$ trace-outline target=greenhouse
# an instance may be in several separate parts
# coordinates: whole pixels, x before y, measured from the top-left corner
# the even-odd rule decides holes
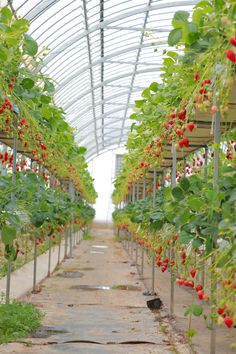
[[[230,0],[14,0],[1,0],[0,5],[0,307],[0,353],[36,354],[41,353],[120,354],[236,354],[236,0]]]

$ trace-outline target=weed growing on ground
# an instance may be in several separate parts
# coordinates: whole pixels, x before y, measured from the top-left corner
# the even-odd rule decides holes
[[[0,344],[10,342],[26,336],[30,333],[36,330],[40,325],[42,319],[44,315],[41,311],[32,305],[22,302],[14,301],[9,304],[0,304]]]

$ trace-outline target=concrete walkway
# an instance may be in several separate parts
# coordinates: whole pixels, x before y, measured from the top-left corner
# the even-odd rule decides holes
[[[143,296],[144,287],[138,275],[135,267],[130,264],[126,253],[123,249],[121,244],[115,241],[111,229],[96,229],[91,239],[83,242],[74,252],[74,257],[65,261],[60,268],[52,277],[44,280],[41,293],[29,295],[25,300],[34,304],[40,308],[46,313],[41,330],[28,340],[32,341],[32,346],[27,346],[21,343],[14,343],[0,346],[0,353],[37,353],[52,354],[65,352],[67,354],[77,353],[82,354],[104,354],[108,353],[119,354],[167,354],[174,353],[187,354],[191,352],[186,345],[181,343],[174,334],[169,332],[168,323],[163,322],[158,314],[154,315],[146,306],[147,297]]]

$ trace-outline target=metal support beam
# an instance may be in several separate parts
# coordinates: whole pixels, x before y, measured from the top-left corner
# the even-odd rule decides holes
[[[99,151],[98,146],[98,142],[97,135],[96,130],[97,132],[97,125],[95,107],[95,99],[94,90],[93,77],[93,73],[92,66],[89,71],[90,73],[90,79],[91,97],[93,106],[92,113],[93,111],[94,130],[94,135],[97,149],[97,153]],[[90,66],[92,63],[91,48],[89,34],[87,34],[86,37],[87,41],[88,59]],[[88,20],[87,15],[86,0],[83,0],[83,7],[85,26],[86,30],[88,30]]]
[[[123,118],[122,126],[121,137],[122,137],[123,130],[125,125],[126,117],[127,119],[128,108],[133,90],[134,83],[137,72],[137,69],[140,56],[141,52],[141,47],[143,44],[144,36],[144,32],[141,33],[140,42],[140,47],[137,52],[135,65],[134,66],[133,74],[132,74],[130,86],[130,91],[128,95],[126,103],[126,107]],[[149,10],[147,10],[145,15],[143,28],[145,29],[146,27],[149,14]],[[152,0],[148,0],[148,8],[151,9],[151,4]]]

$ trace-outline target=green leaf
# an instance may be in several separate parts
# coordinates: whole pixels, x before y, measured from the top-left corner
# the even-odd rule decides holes
[[[11,22],[12,18],[12,13],[8,7],[6,6],[2,8],[1,11],[1,21],[6,24],[9,24]]]
[[[191,210],[196,211],[202,210],[200,209],[205,205],[205,201],[199,197],[195,196],[189,196],[187,202],[188,202],[188,206],[189,206]]]
[[[147,98],[151,97],[150,96],[150,90],[151,89],[147,88],[145,89],[144,89],[142,93],[142,97]]]
[[[43,106],[42,109],[42,113],[43,117],[47,118],[48,119],[50,118],[52,114],[51,110],[49,106]]]
[[[135,103],[136,107],[141,108],[145,102],[145,100],[136,100]],[[134,118],[136,118],[135,116]]]
[[[32,56],[36,55],[38,51],[38,47],[37,43],[32,37],[27,34],[25,34],[24,39],[24,47],[25,53],[31,56]]]
[[[21,34],[22,33],[27,32],[29,28],[29,21],[23,18],[15,20],[12,26],[12,30],[14,30],[14,33],[18,33],[17,32]]]
[[[197,304],[194,304],[192,305],[193,315],[197,316],[201,316],[203,312],[203,310],[202,306]]]
[[[175,12],[172,22],[172,24],[175,28],[177,27],[181,27],[178,25],[183,24],[187,23],[187,22],[190,15],[189,12],[185,11],[180,11],[182,10]]]
[[[150,84],[149,89],[154,92],[157,92],[159,87],[158,83],[156,82],[154,82]]]
[[[0,49],[0,60],[4,61],[3,62],[7,61],[8,57],[8,53],[9,54],[6,48],[4,48],[1,44]]]
[[[174,46],[182,39],[183,31],[181,28],[175,28],[177,29],[173,29],[169,34],[168,38],[168,42],[169,46]]]
[[[169,66],[174,64],[174,62],[172,58],[164,58],[163,61],[164,66],[168,67]]]
[[[82,146],[80,147],[79,147],[77,151],[78,151],[78,153],[82,155],[86,153],[87,149],[86,147]]]
[[[26,78],[22,80],[21,84],[24,88],[28,90],[33,88],[35,83],[34,82],[34,81],[28,78]]]
[[[189,315],[192,315],[192,306],[191,306],[187,308],[184,314],[185,317]]]
[[[172,190],[172,194],[173,196],[176,200],[180,200],[184,199],[185,195],[184,197],[184,193],[183,189],[177,186],[178,187],[174,187]]]
[[[42,95],[40,98],[42,103],[47,104],[49,104],[51,101],[51,97],[50,96]]]
[[[180,213],[179,211],[177,218],[178,219],[178,223],[179,225],[183,225],[187,223],[189,223],[190,220],[192,215],[190,211],[187,209],[183,209],[183,211],[182,209]]]
[[[195,23],[191,22],[192,23],[187,23],[185,27],[189,33],[198,33],[198,27]]]
[[[49,93],[53,93],[55,92],[55,88],[52,82],[51,82],[47,80],[45,82],[43,91],[45,91]]]
[[[230,197],[229,202],[235,202],[236,200],[236,190],[232,190],[234,191],[232,192]]]
[[[181,188],[185,191],[188,191],[190,187],[190,183],[188,178],[184,177],[183,176],[180,182],[180,184]]]
[[[19,228],[21,224],[21,221],[19,216],[13,213],[8,213],[8,217],[7,218],[9,223],[16,228]]]
[[[16,237],[16,228],[14,226],[8,225],[3,225],[2,230],[2,242],[6,245],[11,245]]]
[[[194,337],[196,334],[197,333],[195,329],[193,328],[191,328],[186,331],[186,336],[190,338]]]
[[[221,10],[225,5],[225,0],[215,0],[215,6],[217,10]]]
[[[227,173],[236,172],[236,168],[232,166],[223,166],[222,169],[222,173]]]
[[[189,243],[193,238],[195,236],[183,230],[182,229],[179,235],[179,242],[182,244],[189,244]]]
[[[208,236],[205,243],[206,249],[206,255],[210,254],[211,253],[213,248],[213,244],[212,237],[210,236]]]

